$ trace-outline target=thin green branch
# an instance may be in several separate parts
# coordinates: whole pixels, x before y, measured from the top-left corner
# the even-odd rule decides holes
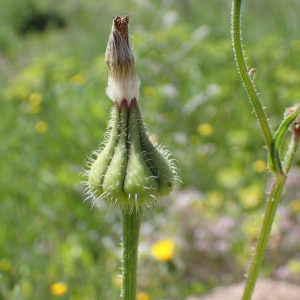
[[[283,166],[284,168],[285,173],[288,174],[289,171],[292,164],[297,151],[299,146],[299,140],[300,136],[297,136],[293,135],[292,143],[291,143],[288,151],[284,160]]]
[[[259,122],[265,141],[267,147],[270,152],[272,140],[272,134],[269,127],[265,113],[258,96],[254,86],[248,73],[248,71],[243,54],[241,33],[240,22],[240,15],[242,0],[233,0],[232,11],[232,39],[237,66],[242,80],[251,102],[253,106]]]

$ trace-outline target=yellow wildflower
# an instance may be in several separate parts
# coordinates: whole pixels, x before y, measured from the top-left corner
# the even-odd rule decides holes
[[[139,293],[138,292],[136,299],[137,300],[149,300],[150,299],[148,294],[143,292]]]
[[[159,261],[169,261],[172,259],[174,251],[174,246],[175,248],[174,242],[170,240],[164,240],[155,244],[151,247],[151,253],[154,258]]]
[[[298,213],[300,210],[300,200],[298,199],[291,201],[289,205],[290,210],[295,213]]]
[[[255,184],[240,189],[239,191],[238,189],[238,197],[239,195],[241,205],[246,209],[251,209],[259,205],[263,197],[263,192],[260,186]]]
[[[35,128],[35,129],[38,133],[43,134],[48,130],[48,124],[44,121],[40,121],[36,123]]]
[[[0,260],[0,270],[5,271],[9,271],[11,267],[11,262],[8,260],[4,258]]]
[[[43,95],[42,94],[38,92],[33,92],[35,93],[32,93],[29,97],[30,106],[37,106],[41,103],[43,99]]]
[[[262,172],[266,171],[266,166],[267,168],[266,162],[262,160],[257,160],[253,163],[252,167],[255,172],[260,173],[264,173]]]
[[[197,129],[198,133],[203,136],[208,136],[212,134],[213,132],[213,128],[210,124],[206,123],[202,123],[204,124],[200,124]]]
[[[83,84],[86,80],[86,77],[83,71],[81,71],[81,72],[75,75],[71,78],[72,83],[73,83],[77,86],[79,86]]]
[[[287,268],[290,274],[295,275],[299,273],[300,273],[300,263],[299,261],[295,259],[290,259],[292,260],[289,260],[287,264]]]
[[[53,284],[52,284],[50,288],[51,295],[52,294],[56,296],[64,295],[66,293],[67,289],[67,285],[63,282],[57,282]]]
[[[40,112],[41,110],[41,106],[39,105],[34,106],[30,105],[29,106],[29,113],[32,114],[36,114]]]
[[[120,288],[122,287],[122,278],[121,276],[117,274],[113,274],[111,277],[111,281],[113,286],[119,289]]]

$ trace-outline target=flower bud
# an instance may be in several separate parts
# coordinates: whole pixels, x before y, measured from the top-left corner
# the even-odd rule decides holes
[[[139,89],[139,80],[135,72],[133,54],[129,46],[128,31],[128,16],[122,19],[117,16],[113,21],[112,31],[108,42],[106,54],[106,61],[109,71],[107,93],[114,103],[109,124],[110,129],[107,140],[102,149],[96,152],[97,158],[91,161],[91,169],[87,172],[88,178],[88,192],[94,200],[101,199],[113,205],[127,206],[132,209],[145,204],[151,207],[156,205],[159,197],[170,193],[177,178],[176,168],[169,159],[169,153],[153,144],[147,135],[138,103]]]

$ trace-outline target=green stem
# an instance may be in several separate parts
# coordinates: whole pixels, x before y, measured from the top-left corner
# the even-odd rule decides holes
[[[141,224],[142,214],[142,209],[140,206],[137,210],[129,212],[127,208],[122,208],[123,237],[123,260],[122,273],[123,279],[122,290],[122,294],[123,300],[136,300],[137,271],[138,244],[139,238],[139,233]]]
[[[296,136],[294,135],[288,151],[284,160],[283,166],[284,166],[285,173],[288,174],[290,168],[293,162],[294,158],[299,146],[299,142],[300,136],[298,135]]]
[[[241,30],[240,26],[241,20],[241,10],[242,0],[233,0],[232,9],[232,39],[237,66],[243,83],[256,113],[269,153],[271,153],[273,137],[271,132],[262,106],[254,86],[250,78],[243,53],[242,46]],[[268,239],[270,234],[278,203],[286,180],[286,176],[277,176],[271,190],[262,225],[257,244],[246,283],[242,300],[250,300],[251,298],[258,275],[264,256]],[[299,134],[297,137],[293,136],[291,145],[284,161],[284,167],[286,174],[288,173],[299,145]]]
[[[250,300],[252,296],[254,288],[258,275],[264,256],[268,239],[271,231],[273,222],[277,207],[279,199],[283,189],[285,183],[286,177],[281,181],[273,184],[270,194],[262,225],[254,255],[251,264],[250,270],[247,279],[243,295],[242,300]],[[286,173],[288,173],[294,159],[297,150],[299,145],[299,139],[295,139],[293,135],[290,148],[285,158],[284,163]]]
[[[237,66],[242,80],[251,102],[253,106],[259,122],[268,150],[270,151],[271,148],[272,136],[263,107],[262,106],[256,91],[248,72],[243,53],[240,23],[240,15],[242,0],[233,0],[232,11],[232,39]]]

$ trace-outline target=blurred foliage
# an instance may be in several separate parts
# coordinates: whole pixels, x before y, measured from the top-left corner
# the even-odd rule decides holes
[[[119,295],[120,239],[121,233],[119,211],[93,208],[84,198],[80,175],[86,156],[96,149],[104,134],[111,105],[105,94],[107,72],[104,60],[105,49],[113,15],[130,13],[132,41],[138,73],[142,82],[140,103],[151,134],[172,151],[182,172],[182,185],[178,186],[178,192],[164,201],[165,208],[145,216],[141,236],[139,292],[151,299],[179,299],[178,280],[184,282],[184,294],[203,293],[213,286],[242,280],[258,232],[265,203],[265,192],[270,180],[265,168],[266,152],[260,131],[236,71],[230,38],[230,2],[226,0],[201,1],[183,0],[86,1],[2,0],[0,4],[0,179],[1,200],[0,205],[0,299],[55,299],[54,286],[61,299],[79,300],[117,299]],[[245,1],[243,11],[243,33],[248,66],[257,68],[256,82],[273,131],[279,126],[285,108],[300,101],[300,75],[299,0]],[[299,168],[295,167],[287,184],[285,196],[279,211],[263,271],[265,275],[299,282],[300,218]],[[176,271],[176,276],[165,263],[155,261],[150,254],[151,245],[162,239],[172,239],[176,245],[173,263]],[[295,164],[300,164],[299,155]]]

